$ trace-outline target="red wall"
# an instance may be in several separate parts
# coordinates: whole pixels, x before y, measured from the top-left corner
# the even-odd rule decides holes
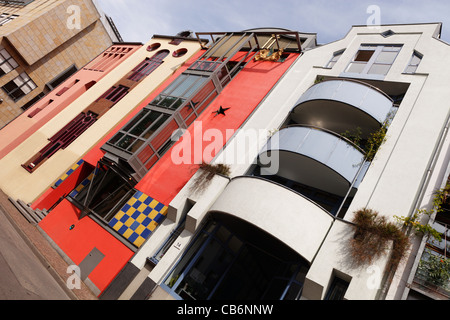
[[[68,200],[63,200],[39,225],[70,258],[75,264],[79,264],[95,246],[100,251],[106,256],[99,266],[95,269],[89,277],[102,292],[125,265],[134,253],[91,219],[87,217],[78,221],[79,210],[72,205]],[[218,129],[225,136],[226,129],[238,129],[255,109],[281,77],[297,58],[299,54],[291,54],[284,63],[251,61],[231,82],[224,90],[202,114],[197,120],[202,122],[203,132],[211,128]],[[173,165],[170,149],[166,154],[151,170],[136,188],[166,205],[171,201],[198,169],[198,165]],[[162,90],[191,65],[203,52],[200,52],[176,72],[154,92],[137,108],[94,148],[89,151],[83,159],[94,166],[103,155],[100,147],[107,141],[135,115],[158,95]],[[217,110],[220,106],[232,108],[226,112],[226,116],[220,115],[216,117],[212,113]],[[187,129],[193,138],[194,125]],[[69,230],[71,225],[75,225],[74,230]],[[204,143],[202,150],[209,144]]]
[[[253,60],[249,62],[246,66],[230,83],[222,92],[200,116],[196,121],[201,121],[203,132],[209,129],[219,129],[225,139],[227,129],[239,129],[246,120],[296,59],[299,54],[291,54],[284,63],[272,62],[257,62]],[[198,165],[183,164],[179,165],[174,165],[171,157],[171,152],[175,146],[173,146],[155,165],[145,177],[138,184],[135,188],[163,203],[167,206],[195,173]],[[226,116],[220,115],[214,116],[213,112],[219,109],[220,105],[230,110],[226,111]],[[194,136],[194,126],[192,125],[187,129],[193,139]],[[195,152],[191,151],[191,163],[194,163]],[[202,150],[208,147],[210,142],[203,142]],[[224,139],[222,146],[227,142]],[[207,162],[212,159],[203,159]],[[217,155],[213,152],[212,156]]]
[[[114,130],[113,130],[102,140],[83,157],[83,160],[95,166],[99,160],[104,156],[104,152],[99,149],[108,141],[124,126],[137,114],[146,106],[152,101],[169,85],[183,72],[187,70],[205,51],[201,50],[196,54],[188,61],[181,67],[170,77],[164,82],[152,93],[142,102],[140,106],[136,108],[120,123],[118,123]]]
[[[134,253],[101,226],[88,217],[79,220],[80,210],[65,199],[55,207],[39,225],[42,229],[77,266],[92,250],[95,247],[106,256],[93,272],[89,275],[89,279],[103,292],[109,284],[131,258]],[[159,92],[173,81],[177,77],[191,65],[187,63],[179,69],[167,80],[124,120],[116,126],[116,130],[114,130],[101,141],[82,158],[86,163],[95,167],[104,154],[99,148],[107,141],[136,114],[159,94]],[[51,188],[33,204],[33,207],[42,207],[46,204],[54,201],[62,191],[66,190],[68,185],[74,186],[76,180],[80,180],[78,176],[83,173],[77,170],[73,177],[58,188],[54,190]],[[203,52],[199,52],[191,60],[192,64]],[[75,229],[69,230],[71,225],[75,225]]]
[[[90,218],[88,217],[79,220],[79,210],[67,200],[63,200],[39,225],[43,231],[47,233],[63,252],[78,266],[95,247],[106,256],[88,277],[102,292],[109,284],[132,257],[134,253],[108,232]],[[69,228],[74,225],[72,230]]]
[[[89,176],[95,168],[87,163],[85,162],[78,168],[69,176],[56,188],[50,188],[40,197],[34,202],[31,206],[33,210],[39,209],[42,210],[46,209],[49,210],[61,197],[65,197],[67,195],[78,186],[84,181],[83,180]]]

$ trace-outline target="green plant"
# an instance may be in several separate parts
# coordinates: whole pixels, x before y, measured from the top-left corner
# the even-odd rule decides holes
[[[427,223],[425,224],[421,223],[425,216],[428,216],[428,220],[434,212],[438,213],[443,211],[442,205],[447,201],[450,190],[450,184],[448,184],[443,188],[438,190],[434,193],[433,202],[433,206],[431,210],[420,209],[415,212],[413,216],[409,217],[399,216],[393,216],[404,226],[413,230],[417,233],[421,234],[425,236],[431,236],[439,242],[443,241],[442,240],[442,235],[429,224]]]
[[[358,127],[353,131],[348,130],[343,133],[341,133],[341,137],[342,136],[353,142],[356,145],[361,146],[362,139],[361,136],[362,135],[362,131],[361,127]]]
[[[381,146],[386,140],[386,136],[388,127],[387,122],[384,123],[382,127],[378,130],[370,134],[368,138],[367,142],[365,146],[366,156],[366,160],[369,161],[373,161],[373,158],[374,160],[376,154]]]
[[[447,285],[450,279],[450,259],[442,257],[435,255],[428,251],[429,254],[427,258],[420,261],[419,266],[419,271],[425,276],[427,281],[438,286]]]
[[[385,124],[376,131],[369,134],[367,140],[362,139],[362,130],[359,126],[353,130],[347,130],[340,135],[351,141],[356,145],[360,147],[366,154],[366,158],[365,156],[366,161],[373,161],[375,156],[382,144],[386,141],[386,137],[388,126],[388,121],[386,121]]]
[[[398,216],[393,216],[404,226],[413,230],[417,233],[426,236],[430,236],[434,238],[439,242],[442,240],[440,233],[434,229],[431,225],[427,224],[423,224],[419,221],[421,221],[425,215],[430,216],[432,212],[424,210],[417,210],[414,215],[410,217]]]
[[[402,260],[409,245],[409,239],[401,230],[398,226],[390,222],[384,217],[379,215],[379,213],[371,209],[362,209],[355,212],[353,221],[355,228],[355,234],[351,241],[351,254],[355,262],[359,264],[369,263],[386,253],[389,247],[388,244],[392,243],[392,252],[389,263],[391,267],[395,267]]]
[[[325,79],[323,76],[317,76],[316,80],[315,80],[314,84],[318,84],[326,80]]]

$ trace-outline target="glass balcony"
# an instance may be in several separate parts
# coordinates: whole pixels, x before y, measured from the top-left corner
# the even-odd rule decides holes
[[[354,130],[356,126],[361,128],[364,137],[380,128],[380,125],[386,121],[393,108],[393,100],[388,96],[376,88],[360,82],[347,80],[329,80],[317,84],[313,86],[302,95],[292,112],[291,117],[295,123],[317,126],[339,133],[343,133],[349,130]]]
[[[275,175],[320,190],[342,197],[346,196],[351,187],[356,190],[368,166],[364,160],[365,156],[364,152],[348,140],[330,131],[309,126],[290,126],[281,130],[272,137],[259,155],[260,174],[270,176]]]

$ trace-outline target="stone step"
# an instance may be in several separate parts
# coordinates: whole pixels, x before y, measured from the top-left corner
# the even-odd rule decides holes
[[[9,198],[10,201],[21,213],[31,224],[36,225],[45,218],[48,213],[47,211],[38,210],[34,210],[27,204],[21,200],[14,201],[13,199]]]

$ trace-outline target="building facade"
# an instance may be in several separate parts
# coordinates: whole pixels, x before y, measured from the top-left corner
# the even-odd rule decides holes
[[[0,1],[0,8],[2,13],[0,17],[0,53],[1,57],[0,102],[0,129],[6,125],[63,82],[74,73],[83,67],[107,48],[120,39],[119,33],[111,27],[113,22],[107,19],[105,15],[92,0],[34,0],[32,1]]]
[[[448,113],[446,84],[449,80],[446,68],[436,61],[444,61],[450,46],[439,39],[441,23],[414,25],[387,25],[375,30],[366,26],[354,26],[343,40],[305,50],[243,124],[212,159],[209,166],[204,166],[171,198],[166,219],[148,242],[144,244],[102,296],[106,299],[182,299],[187,300],[254,299],[365,300],[388,299],[448,299],[448,278],[437,290],[420,266],[432,256],[444,261],[448,252],[448,237],[446,204],[436,212],[435,195],[446,186],[449,170]],[[355,245],[371,238],[362,232],[355,219],[361,213],[373,213],[392,228],[409,237],[403,259],[393,264],[396,240],[389,240],[379,256],[374,251],[372,258],[361,262],[352,251]],[[440,235],[437,240],[410,227],[405,221],[434,226]],[[417,212],[429,212],[416,219]],[[202,135],[206,145],[212,140]],[[232,114],[224,113],[222,122]],[[234,106],[231,99],[224,106]]]
[[[342,40],[323,45],[316,44],[316,35],[275,28],[254,29],[237,32],[197,33],[197,39],[188,33],[172,37],[156,36],[117,67],[40,129],[0,159],[2,188],[15,201],[29,203],[30,210],[45,216],[34,221],[71,265],[79,266],[82,279],[100,299],[201,300],[265,300],[352,300],[449,299],[448,278],[436,279],[431,272],[432,262],[448,263],[448,206],[449,148],[448,67],[445,63],[450,47],[440,39],[441,23],[353,27]],[[85,123],[80,137],[63,118]],[[60,138],[68,131],[71,139]]]

